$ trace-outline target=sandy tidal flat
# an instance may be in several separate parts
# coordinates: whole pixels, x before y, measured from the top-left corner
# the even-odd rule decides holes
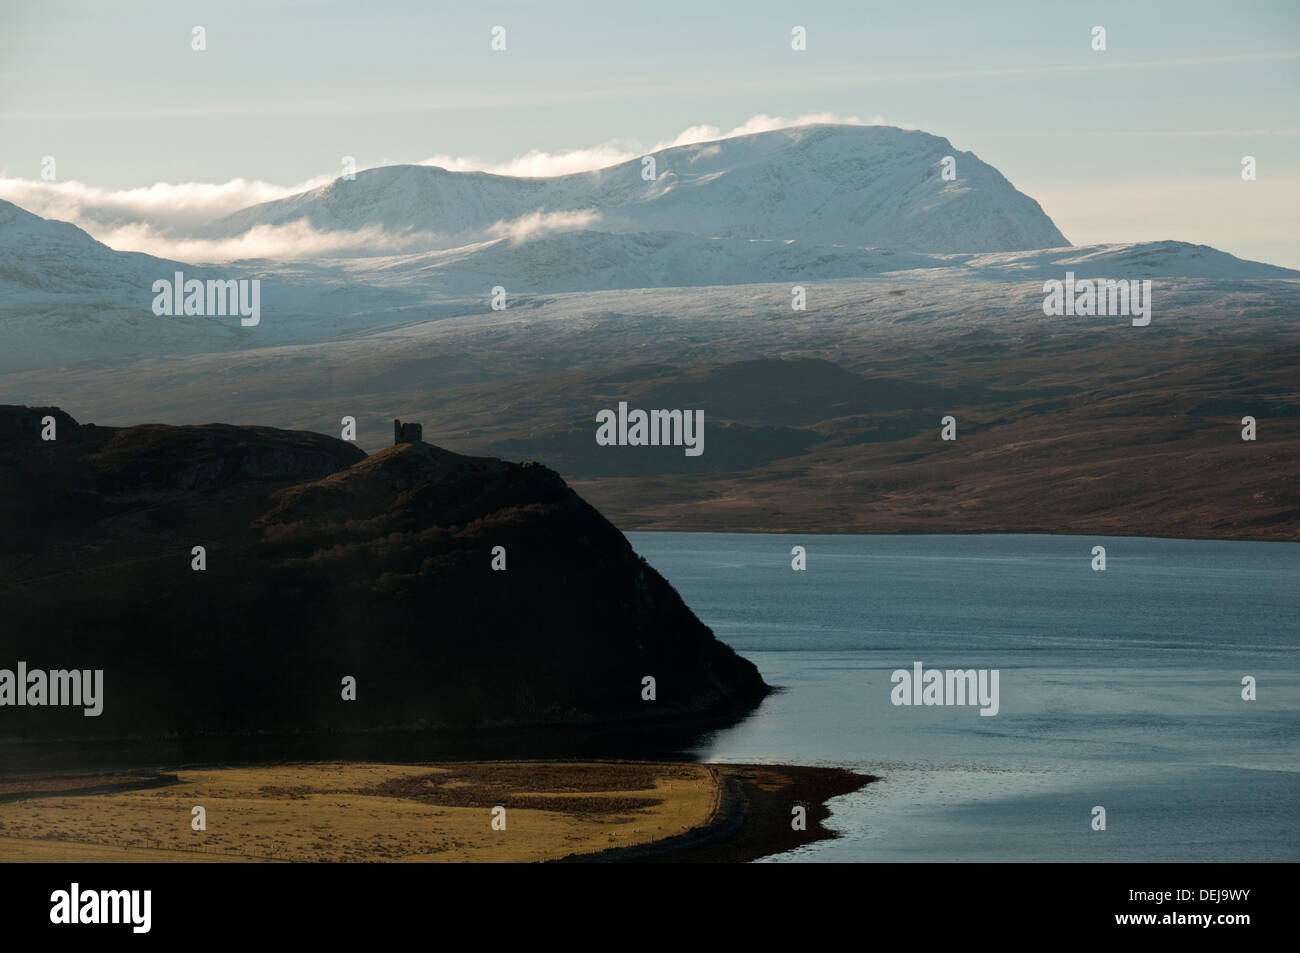
[[[177,771],[175,778],[88,778],[0,779],[0,861],[113,861],[429,861],[528,862],[638,845],[681,835],[709,824],[718,807],[720,787],[714,768],[691,764],[496,762],[464,762],[452,764],[308,764]],[[206,831],[191,829],[193,807],[206,809]],[[492,810],[505,807],[505,830],[492,829]]]

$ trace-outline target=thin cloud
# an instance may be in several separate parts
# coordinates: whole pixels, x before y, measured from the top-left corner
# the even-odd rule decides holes
[[[333,176],[320,176],[287,187],[241,177],[222,183],[166,183],[121,190],[105,189],[76,181],[50,182],[0,176],[0,197],[45,218],[71,222],[110,247],[188,261],[216,262],[247,258],[301,258],[319,255],[386,254],[416,248],[431,237],[426,233],[393,233],[368,229],[352,232],[320,232],[301,221],[278,226],[259,226],[233,238],[211,239],[202,232],[212,221],[250,206],[291,196],[335,181]],[[530,151],[504,162],[492,162],[469,156],[433,156],[419,163],[459,171],[480,171],[512,176],[547,177],[589,171],[628,161],[662,149],[816,123],[867,125],[885,124],[880,115],[869,120],[826,113],[812,113],[790,118],[758,114],[729,130],[705,124],[688,127],[671,139],[647,147],[633,140],[618,140],[564,152]],[[539,212],[516,221],[498,223],[493,234],[519,243],[547,231],[584,227],[599,218],[594,212],[543,213]]]
[[[216,263],[258,258],[289,260],[334,256],[342,257],[393,254],[429,247],[436,237],[431,233],[408,231],[397,233],[387,231],[380,226],[368,226],[354,231],[318,231],[304,219],[278,225],[258,225],[233,238],[223,239],[189,238],[163,234],[147,223],[136,223],[112,229],[96,238],[119,251],[135,251],[193,263]]]
[[[188,118],[210,116],[334,114],[458,110],[565,103],[625,102],[697,93],[700,88],[708,88],[713,94],[838,87],[846,83],[863,84],[1008,77],[1105,71],[1152,70],[1298,59],[1300,51],[1287,50],[1200,57],[1126,62],[1119,58],[1084,64],[943,70],[889,73],[837,72],[798,77],[783,76],[723,82],[714,73],[682,76],[672,83],[613,83],[536,91],[464,92],[406,97],[365,97],[278,101],[262,99],[240,104],[176,105],[120,110],[110,108],[28,112],[20,111],[0,112],[0,121]]]
[[[1029,133],[1007,133],[1008,136],[1035,138],[1043,137],[1058,138],[1159,138],[1163,137],[1180,138],[1282,136],[1281,137],[1300,135],[1300,129],[1287,129],[1221,130],[1208,129],[1202,130],[1153,130],[1119,131],[1092,130],[1084,131],[1067,129],[1063,130],[1046,129]]]
[[[14,178],[0,178],[0,197],[44,217],[73,222],[93,234],[135,222],[146,221],[161,229],[186,228],[201,225],[251,205],[286,197],[328,182],[330,178],[322,177],[288,187],[238,177],[223,183],[157,183],[149,186],[122,190],[103,189],[76,181],[52,182]]]
[[[508,238],[512,244],[524,243],[544,234],[586,228],[600,220],[600,214],[594,210],[565,211],[548,213],[538,210],[511,221],[500,221],[489,227],[488,233],[496,238]]]
[[[526,177],[549,177],[587,171],[615,165],[642,154],[628,144],[607,143],[596,147],[556,153],[534,150],[504,162],[490,162],[477,157],[465,156],[437,155],[422,160],[416,164],[443,168],[455,172],[479,171],[500,175]]]
[[[795,118],[774,117],[764,114],[756,115],[728,131],[716,126],[704,124],[689,127],[674,137],[647,147],[633,140],[614,140],[593,147],[553,153],[534,150],[504,162],[485,161],[479,157],[440,155],[430,157],[417,164],[440,167],[452,171],[477,171],[501,175],[531,177],[551,177],[596,170],[629,161],[663,149],[818,123],[861,125],[884,125],[886,120],[878,115],[867,121],[855,116],[840,116],[830,113],[808,113]]]

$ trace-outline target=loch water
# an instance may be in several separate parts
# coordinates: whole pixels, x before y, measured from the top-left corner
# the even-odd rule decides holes
[[[706,736],[690,753],[710,761],[840,765],[880,776],[882,780],[830,804],[839,837],[769,859],[779,861],[1300,861],[1300,545],[1281,543],[1030,535],[795,535],[628,532],[633,547],[669,580],[699,617],[781,689],[741,723]],[[986,717],[975,706],[899,706],[891,702],[891,672],[924,668],[999,670],[999,711]],[[807,570],[792,570],[793,546],[805,547]],[[1106,571],[1093,571],[1093,546],[1106,549]],[[1242,699],[1245,676],[1256,679],[1256,700]],[[1094,807],[1105,807],[1106,830],[1093,830]]]

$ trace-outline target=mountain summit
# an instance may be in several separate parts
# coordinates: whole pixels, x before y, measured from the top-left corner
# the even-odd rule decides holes
[[[1016,189],[993,167],[936,135],[893,127],[817,124],[668,148],[654,152],[654,179],[643,178],[647,165],[639,158],[599,170],[549,178],[523,178],[409,165],[376,168],[285,199],[252,206],[217,221],[210,234],[233,237],[259,225],[278,225],[304,219],[319,230],[354,230],[370,226],[427,236],[426,250],[456,247],[497,237],[511,224],[535,215],[574,219],[608,233],[681,232],[703,238],[732,238],[880,247],[927,252],[991,252],[1060,247],[1070,244],[1036,202]],[[944,181],[941,161],[949,155],[955,160],[955,181]]]

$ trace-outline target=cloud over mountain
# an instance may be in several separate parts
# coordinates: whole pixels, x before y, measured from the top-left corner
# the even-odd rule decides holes
[[[0,197],[42,217],[73,223],[112,248],[198,261],[224,261],[242,257],[295,258],[328,253],[353,254],[368,247],[377,255],[411,246],[405,235],[381,235],[375,230],[361,233],[353,240],[320,237],[309,229],[263,231],[238,241],[211,242],[202,235],[203,227],[216,219],[251,206],[297,195],[329,184],[336,176],[328,173],[288,186],[240,177],[221,183],[193,182],[159,182],[147,186],[119,189],[98,187],[74,180],[56,181],[0,176]],[[477,172],[526,177],[549,177],[596,170],[675,146],[821,122],[865,124],[860,118],[819,113],[787,118],[758,114],[728,132],[707,123],[689,127],[669,140],[651,146],[625,139],[555,153],[534,149],[502,162],[464,155],[439,154],[414,163],[461,172]],[[376,167],[396,165],[385,158]],[[877,125],[884,120],[877,116],[869,122]]]
[[[741,238],[933,252],[991,252],[1066,246],[1068,242],[1034,200],[1016,190],[996,169],[938,136],[892,127],[819,124],[780,129],[713,141],[674,146],[599,170],[549,178],[512,177],[421,166],[378,167],[296,195],[247,208],[221,219],[206,231],[209,238],[232,238],[255,227],[304,220],[315,230],[342,231],[378,227],[390,232],[412,231],[436,236],[428,250],[453,248],[496,237],[493,226],[537,213],[599,212],[602,229],[612,233],[679,232],[702,238]],[[955,179],[941,175],[945,156],[955,163]]]

